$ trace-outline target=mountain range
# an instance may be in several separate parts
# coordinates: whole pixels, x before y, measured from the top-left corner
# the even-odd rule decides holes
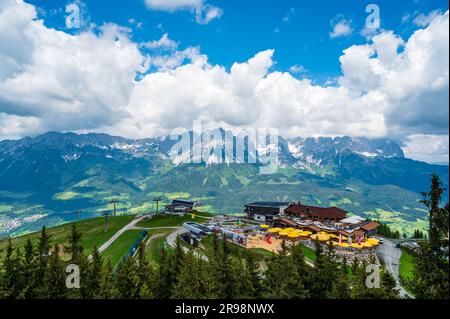
[[[153,197],[162,197],[161,206],[175,198],[188,198],[199,201],[205,211],[220,213],[242,213],[244,203],[260,200],[279,200],[300,201],[309,205],[338,206],[352,213],[383,221],[405,233],[411,233],[416,229],[427,230],[427,214],[420,202],[420,191],[426,191],[429,187],[430,174],[435,173],[441,177],[446,188],[448,184],[448,165],[434,165],[406,158],[400,146],[392,140],[361,137],[316,137],[278,138],[277,145],[260,145],[249,138],[245,143],[245,161],[239,161],[234,148],[231,156],[219,153],[222,158],[203,157],[189,164],[172,151],[178,141],[166,136],[157,138],[131,139],[103,134],[83,134],[50,132],[33,138],[29,137],[17,140],[5,140],[0,142],[0,237],[9,234],[16,235],[35,230],[44,225],[55,225],[75,219],[97,216],[112,209],[111,200],[118,199],[118,213],[143,213],[154,210]],[[268,147],[278,148],[279,170],[270,174],[261,174],[259,156]],[[219,149],[227,147],[210,140],[207,132],[198,137],[208,140],[207,147],[215,146]],[[198,154],[191,145],[189,155]],[[240,136],[234,135],[233,141],[239,140]],[[195,133],[189,131],[189,137],[194,137]],[[225,135],[225,130],[220,129],[221,135]]]

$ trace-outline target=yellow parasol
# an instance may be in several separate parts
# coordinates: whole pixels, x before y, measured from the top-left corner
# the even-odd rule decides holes
[[[295,232],[290,232],[288,235],[289,238],[297,238],[301,236],[297,233]]]
[[[356,243],[352,243],[351,246],[352,248],[356,248],[360,249],[364,247],[360,244]]]
[[[278,234],[282,236],[286,236],[290,233],[288,231],[284,230],[283,230],[278,233]]]
[[[347,248],[351,246],[347,243],[340,243],[342,244],[337,244],[341,247]]]
[[[266,224],[263,224],[259,226],[262,227],[260,228],[266,229],[270,227],[270,226]]]
[[[279,228],[272,228],[267,231],[270,233],[277,233],[281,231],[283,229]]]
[[[336,238],[336,239],[340,237],[335,234],[330,234],[328,235],[332,238]]]
[[[331,238],[327,235],[322,234],[318,233],[320,234],[315,234],[310,236],[310,238],[314,240],[318,240],[324,242],[329,240]]]
[[[301,231],[303,232],[299,232],[299,235],[302,237],[307,237],[312,234],[310,233],[312,232]]]
[[[372,245],[377,245],[379,244],[379,240],[374,238],[368,238],[366,242],[370,243]]]
[[[283,229],[288,232],[296,230],[294,228],[290,227]]]
[[[373,245],[367,242],[365,242],[360,245],[366,248],[372,248],[373,246]]]

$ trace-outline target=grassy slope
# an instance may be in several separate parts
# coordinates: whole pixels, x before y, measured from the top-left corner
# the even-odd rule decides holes
[[[400,258],[399,271],[399,275],[404,278],[411,278],[412,276],[413,266],[414,256],[413,256],[408,252],[404,250],[403,250]]]
[[[151,264],[154,265],[160,264],[159,263],[161,256],[160,252],[163,247],[166,240],[166,238],[170,232],[171,231],[167,231],[163,236],[156,238],[151,241],[147,247],[147,255]],[[170,252],[171,248],[170,247],[166,247]]]
[[[307,259],[312,262],[314,262],[316,258],[315,253],[316,252],[312,249],[303,245],[302,246],[302,250],[305,257]]]
[[[132,245],[138,237],[142,230],[136,230],[132,229],[125,232],[116,240],[104,251],[103,251],[102,255],[105,259],[109,259],[112,265],[115,266],[128,251]]]
[[[115,217],[109,217],[109,227],[107,232],[104,232],[104,219],[103,217],[84,220],[76,222],[77,229],[81,231],[83,236],[82,239],[82,244],[85,250],[85,252],[90,254],[95,246],[99,247],[110,238],[119,230],[132,221],[134,217],[132,216],[119,216]],[[57,244],[63,244],[67,243],[66,239],[71,228],[71,223],[47,229],[52,236],[52,245]],[[14,247],[24,247],[25,244],[28,238],[34,243],[36,243],[39,236],[39,232],[37,232],[14,238],[12,240]],[[0,251],[3,251],[7,244],[6,240],[0,241]]]

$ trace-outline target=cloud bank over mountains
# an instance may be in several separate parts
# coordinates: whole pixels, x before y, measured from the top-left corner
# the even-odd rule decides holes
[[[0,139],[33,135],[50,130],[86,132],[96,131],[131,137],[146,137],[166,134],[180,126],[191,130],[193,120],[202,120],[205,125],[231,127],[276,127],[284,136],[329,136],[344,135],[378,137],[388,136],[404,143],[406,154],[427,161],[440,161],[448,157],[449,73],[449,13],[436,13],[431,20],[408,39],[403,39],[391,31],[383,31],[365,44],[351,46],[345,50],[340,58],[342,73],[335,85],[318,85],[308,78],[297,79],[288,72],[273,71],[272,67],[276,61],[276,52],[270,49],[256,53],[251,59],[234,63],[230,69],[209,63],[208,56],[195,46],[179,51],[177,42],[165,34],[161,38],[145,44],[132,42],[129,29],[113,24],[108,24],[73,35],[46,27],[42,21],[37,19],[36,8],[20,0],[1,0],[0,5]],[[203,8],[208,5],[201,0],[176,0],[168,7],[166,1],[147,0],[147,5],[153,9],[173,11],[183,8]]]

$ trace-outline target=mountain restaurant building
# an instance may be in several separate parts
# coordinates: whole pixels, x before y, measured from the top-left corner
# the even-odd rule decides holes
[[[245,210],[248,219],[250,219],[261,222],[271,222],[275,218],[281,217],[285,215],[285,211],[292,203],[290,202],[256,202],[245,205]]]
[[[296,203],[291,205],[285,209],[285,215],[293,217],[306,218],[314,221],[331,222],[337,222],[343,219],[347,216],[347,212],[339,208],[335,207],[329,207],[327,208],[303,205],[300,203]]]

